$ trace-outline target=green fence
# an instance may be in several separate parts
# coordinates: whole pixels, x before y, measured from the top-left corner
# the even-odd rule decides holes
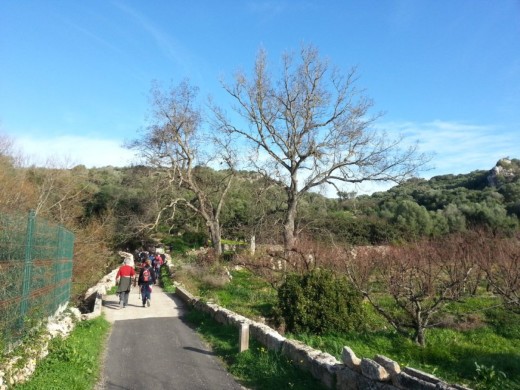
[[[71,289],[74,234],[61,226],[55,225],[35,217],[34,211],[25,216],[0,214],[0,331],[2,335],[0,346],[0,352],[4,352],[9,345],[22,339],[33,326],[35,322],[54,314],[59,307],[69,301]]]

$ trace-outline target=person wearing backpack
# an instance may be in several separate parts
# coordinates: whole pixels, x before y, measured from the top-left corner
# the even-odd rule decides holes
[[[126,258],[123,265],[119,269],[116,275],[115,281],[117,286],[117,293],[120,297],[120,308],[125,308],[128,303],[128,298],[130,291],[132,282],[132,278],[135,276],[135,272],[134,268],[130,264],[132,259]]]
[[[159,279],[160,281],[160,274],[161,276],[160,270],[163,263],[162,257],[158,254],[155,259],[155,263],[152,263],[152,265],[154,269],[156,275],[156,279]]]
[[[141,269],[139,274],[138,283],[141,289],[141,292],[143,307],[145,307],[145,305],[150,306],[152,285],[155,283],[156,278],[154,270],[151,264],[151,260],[147,259],[144,265]]]

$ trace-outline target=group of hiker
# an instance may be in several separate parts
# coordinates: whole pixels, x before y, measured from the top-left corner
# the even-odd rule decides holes
[[[125,308],[128,304],[128,300],[131,287],[137,284],[140,289],[140,294],[143,307],[150,306],[151,300],[152,286],[157,283],[160,273],[161,268],[165,263],[165,255],[152,253],[142,251],[138,253],[139,264],[134,268],[133,257],[125,257],[123,264],[119,269],[116,275],[117,294],[119,295],[119,308]],[[136,274],[136,267],[139,271],[138,277]]]

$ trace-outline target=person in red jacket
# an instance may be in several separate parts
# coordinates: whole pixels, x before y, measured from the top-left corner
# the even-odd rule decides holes
[[[163,260],[162,258],[158,253],[155,258],[155,260],[152,264],[153,267],[155,272],[156,280],[157,282],[157,279],[160,279],[160,275],[161,275],[160,271],[162,264],[163,266]]]
[[[135,276],[135,271],[133,267],[129,265],[131,259],[125,259],[124,263],[119,269],[116,275],[116,283],[118,286],[117,292],[120,297],[120,307],[125,308],[128,303],[128,299],[132,283],[132,281]]]

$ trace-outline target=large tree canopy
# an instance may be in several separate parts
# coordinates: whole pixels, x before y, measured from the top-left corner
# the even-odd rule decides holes
[[[341,183],[359,183],[369,181],[387,181],[398,182],[414,175],[416,171],[426,160],[424,156],[417,153],[416,145],[405,147],[401,137],[393,138],[372,126],[377,117],[368,113],[373,104],[356,85],[356,70],[343,74],[320,58],[318,51],[312,47],[303,47],[298,57],[288,54],[283,56],[281,73],[276,78],[268,69],[266,53],[262,51],[258,54],[253,73],[250,77],[241,72],[237,73],[233,82],[223,86],[236,103],[233,108],[247,124],[243,126],[230,120],[221,110],[215,109],[221,129],[246,141],[252,149],[247,155],[250,163],[257,171],[277,179],[284,185],[287,195],[287,207],[284,225],[285,249],[292,249],[296,241],[295,222],[298,202],[303,194],[316,187],[328,184],[337,187]]]

